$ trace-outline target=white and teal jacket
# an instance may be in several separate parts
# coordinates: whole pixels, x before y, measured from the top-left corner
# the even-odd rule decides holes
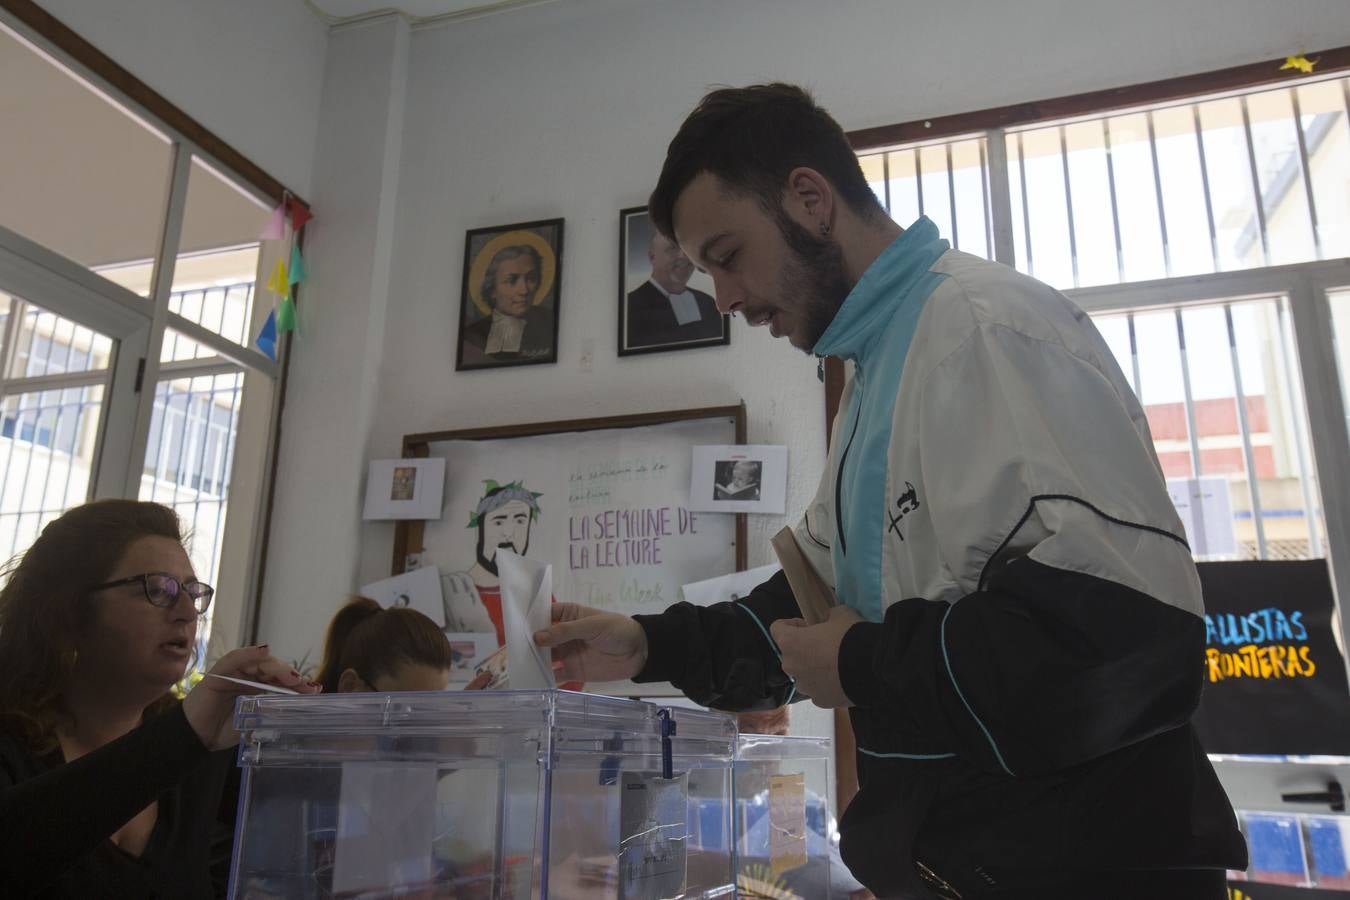
[[[1199,583],[1181,523],[1167,496],[1143,411],[1090,319],[1057,291],[1006,267],[950,249],[926,217],[909,228],[866,270],[814,350],[852,362],[820,487],[796,529],[797,540],[840,598],[865,619],[847,633],[838,659],[857,743],[860,792],[841,822],[845,860],[874,892],[895,891],[912,870],[895,862],[905,852],[965,891],[1036,880],[1037,873],[1076,868],[1242,868],[1246,855],[1231,809],[1189,725],[1203,678],[1204,622]],[[781,574],[739,603],[700,608],[681,603],[660,616],[638,617],[648,635],[650,659],[640,679],[673,681],[696,700],[727,709],[770,706],[796,697],[766,630],[774,619],[798,614]]]

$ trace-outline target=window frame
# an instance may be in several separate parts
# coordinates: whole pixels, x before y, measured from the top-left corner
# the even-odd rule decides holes
[[[1350,646],[1350,480],[1350,435],[1347,431],[1346,406],[1350,398],[1343,397],[1328,293],[1350,287],[1350,258],[1334,259],[1069,289],[1061,291],[1090,314],[1202,305],[1248,297],[1279,295],[1287,297],[1310,446],[1326,528],[1326,545],[1345,645]],[[993,235],[993,260],[1015,268],[1016,263],[1007,135],[1034,126],[1101,117],[1173,103],[1240,94],[1284,84],[1289,86],[1350,71],[1350,46],[1305,54],[1317,63],[1313,76],[1283,69],[1284,58],[1156,82],[852,131],[846,135],[858,156],[896,149],[984,136],[986,143],[989,212]],[[837,408],[844,369],[827,361],[827,417]]]
[[[284,335],[278,346],[278,362],[169,310],[190,176],[194,159],[220,172],[265,207],[274,207],[290,197],[307,206],[304,200],[30,0],[0,0],[0,24],[86,81],[172,142],[172,168],[164,221],[148,298],[142,297],[5,227],[0,225],[0,285],[22,298],[112,338],[115,348],[107,372],[83,373],[83,383],[103,383],[104,395],[96,455],[90,472],[91,498],[138,497],[157,386],[161,379],[239,372],[243,374],[242,390],[259,399],[241,407],[232,481],[257,485],[257,490],[231,510],[220,547],[221,567],[239,575],[239,589],[216,595],[209,657],[255,639],[273,497],[280,435],[279,422],[289,368],[292,334]],[[211,351],[213,356],[161,364],[164,335],[170,328]],[[0,390],[7,394],[38,386],[34,379],[0,379]],[[265,293],[254,290],[254,322],[260,322]],[[263,248],[259,269],[273,261]],[[251,453],[238,452],[247,441]]]

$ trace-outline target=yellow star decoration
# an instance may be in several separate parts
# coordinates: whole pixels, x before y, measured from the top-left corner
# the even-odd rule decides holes
[[[1315,66],[1320,60],[1320,56],[1318,59],[1310,60],[1305,55],[1287,56],[1285,63],[1280,68],[1281,71],[1288,70],[1294,70],[1306,74],[1312,74]]]
[[[1251,900],[1251,898],[1236,888],[1228,887],[1228,894],[1229,900]]]

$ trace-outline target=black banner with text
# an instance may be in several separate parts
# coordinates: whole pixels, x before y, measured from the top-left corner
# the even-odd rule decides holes
[[[1333,633],[1333,593],[1326,560],[1256,561],[1198,563],[1204,598],[1207,637],[1204,692],[1195,723],[1203,746],[1208,753],[1280,755],[1350,755],[1350,699],[1345,666]]]

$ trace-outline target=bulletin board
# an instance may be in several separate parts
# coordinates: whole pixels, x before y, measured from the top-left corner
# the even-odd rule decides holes
[[[656,413],[407,435],[403,443],[404,458],[441,457],[446,460],[444,503],[440,520],[400,522],[396,527],[392,574],[435,564],[446,587],[448,621],[454,601],[452,585],[483,575],[483,559],[500,540],[512,540],[518,553],[553,566],[554,597],[624,614],[658,613],[681,599],[681,585],[745,569],[746,558],[745,515],[691,512],[687,507],[693,446],[745,443],[746,412],[742,404]],[[513,531],[485,516],[494,494],[513,497],[516,525]]]

